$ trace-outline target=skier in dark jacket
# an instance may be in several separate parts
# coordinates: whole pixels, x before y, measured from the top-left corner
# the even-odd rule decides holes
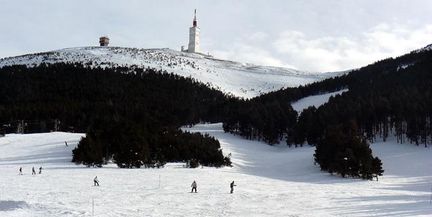
[[[191,188],[191,193],[195,191],[196,194],[197,192],[197,184],[195,180],[194,180],[192,184],[191,183],[192,190]]]
[[[99,186],[99,184],[97,176],[94,178],[94,186]]]
[[[230,190],[231,188],[230,193],[232,194],[234,191],[234,186],[237,186],[233,183],[235,182],[233,180],[230,184]]]
[[[39,167],[39,174],[43,173],[42,172],[42,167]]]
[[[32,175],[36,175],[35,169],[36,168],[32,167]]]
[[[20,167],[19,171],[19,175],[23,175],[22,171],[22,167]]]

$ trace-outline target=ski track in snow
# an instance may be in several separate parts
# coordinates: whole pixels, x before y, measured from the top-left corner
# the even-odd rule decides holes
[[[231,153],[234,167],[185,169],[181,163],[171,163],[162,169],[120,169],[113,165],[108,165],[103,168],[88,168],[71,163],[71,152],[83,134],[64,133],[60,132],[22,135],[9,134],[0,139],[0,217],[54,216],[92,216],[92,201],[94,201],[94,216],[271,216],[428,216],[432,215],[432,206],[429,202],[432,182],[432,175],[430,167],[432,163],[432,148],[425,148],[407,144],[397,144],[393,141],[376,143],[372,145],[373,152],[383,160],[385,176],[381,177],[379,182],[354,179],[343,179],[320,171],[318,166],[313,164],[314,147],[290,148],[282,145],[270,146],[258,141],[251,141],[223,132],[221,124],[200,124],[190,128],[182,128],[187,131],[207,133],[217,138],[220,142],[225,155]],[[37,169],[41,165],[44,169],[41,175],[31,176],[31,170],[33,166]],[[198,193],[190,193],[190,185],[194,179],[198,184]],[[233,180],[237,183],[234,194],[229,194],[229,183]],[[92,187],[92,181],[97,174],[101,187]],[[18,170],[22,165],[24,175],[18,175]],[[68,141],[69,147],[64,146],[64,141]]]
[[[348,89],[344,89],[342,90],[329,93],[315,95],[306,97],[299,100],[291,104],[294,110],[300,113],[301,112],[305,109],[311,106],[315,106],[317,108],[322,105],[328,102],[329,98],[333,96],[339,95],[347,91],[348,91]]]
[[[99,66],[103,67],[122,66],[146,68],[149,67],[158,70],[165,70],[169,73],[173,73],[181,76],[193,78],[201,82],[209,85],[226,93],[245,98],[251,98],[267,92],[274,91],[286,87],[292,87],[306,84],[343,74],[345,72],[327,73],[313,73],[278,67],[260,66],[217,59],[203,55],[181,52],[169,49],[144,49],[113,47],[80,47],[78,48],[70,48],[54,51],[0,59],[0,68],[5,66],[16,65],[26,65],[30,67],[38,66],[42,63],[56,63],[60,62],[75,63],[80,63],[92,67]]]

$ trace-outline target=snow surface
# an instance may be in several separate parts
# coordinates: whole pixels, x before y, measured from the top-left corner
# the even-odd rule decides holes
[[[301,112],[305,109],[311,106],[315,106],[317,108],[322,105],[328,102],[329,98],[343,93],[344,92],[348,91],[348,89],[344,89],[339,91],[328,93],[310,96],[303,98],[291,104],[294,110],[300,113]]]
[[[366,181],[355,179],[344,179],[320,171],[319,167],[313,164],[314,147],[290,148],[283,146],[269,146],[261,142],[246,140],[234,135],[224,133],[221,124],[202,124],[182,130],[208,133],[219,140],[225,154],[232,153],[233,168],[203,168],[191,169],[183,168],[181,163],[172,163],[161,169],[120,169],[112,165],[102,168],[88,168],[71,163],[71,151],[83,135],[57,132],[53,133],[19,135],[9,134],[0,139],[0,217],[17,217],[92,216],[92,203],[94,203],[94,216],[236,216],[289,216],[432,216],[432,206],[429,202],[432,183],[432,148],[425,148],[407,144],[397,144],[393,141],[373,144],[372,149],[384,162],[385,175],[378,181]],[[34,167],[44,166],[43,174],[32,176],[30,169]],[[198,193],[189,193],[191,184],[194,179],[198,184]],[[234,194],[229,194],[229,183],[234,179],[236,186]],[[100,182],[101,187],[93,187],[92,179],[97,175]],[[23,167],[24,175],[18,175],[18,167]],[[64,141],[68,141],[69,147],[65,146]]]
[[[80,47],[78,48],[70,48],[43,53],[30,54],[21,56],[0,59],[0,68],[5,66],[16,65],[25,65],[32,67],[45,63],[56,63],[60,62],[75,63],[81,63],[92,67],[99,66],[103,67],[122,66],[132,66],[144,68],[148,67],[173,73],[186,77],[190,77],[220,90],[240,97],[249,98],[280,89],[284,87],[293,87],[314,82],[343,74],[345,72],[325,73],[318,73],[304,72],[292,69],[276,67],[261,66],[217,59],[205,55],[181,52],[168,49],[144,49],[113,47]]]
[[[414,65],[414,63],[411,63],[407,64],[402,64],[398,66],[397,71],[403,70],[409,67]]]

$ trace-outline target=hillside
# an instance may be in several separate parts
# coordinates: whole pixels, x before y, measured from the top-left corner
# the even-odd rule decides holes
[[[0,67],[15,65],[26,65],[30,67],[37,66],[43,63],[80,63],[84,65],[91,66],[112,67],[116,66],[148,68],[149,67],[158,70],[164,70],[170,73],[174,73],[181,76],[193,78],[203,83],[207,84],[226,93],[230,93],[236,96],[248,98],[254,97],[264,93],[277,90],[283,87],[294,87],[310,83],[341,74],[342,73],[313,73],[284,68],[253,65],[218,59],[200,54],[194,54],[181,52],[169,49],[144,49],[113,47],[81,47],[79,48],[70,48],[42,53],[31,54],[20,56],[0,59]]]
[[[202,121],[222,121],[225,106],[240,99],[228,97],[221,92],[191,79],[172,74],[163,73],[149,69],[134,69],[133,73],[127,68],[90,68],[77,64],[58,63],[28,68],[24,66],[9,66],[0,69],[0,94],[5,97],[0,98],[0,133],[36,133],[56,131],[62,131],[86,133],[87,137],[81,141],[74,153],[74,162],[100,166],[108,161],[114,160],[121,167],[159,166],[164,163],[190,160],[205,165],[221,166],[230,162],[224,159],[218,141],[201,135],[195,135],[179,132],[178,127]]]
[[[92,165],[101,165],[113,159],[121,167],[137,167],[184,160],[218,166],[231,164],[219,150],[219,142],[208,137],[203,145],[201,136],[181,135],[176,130],[179,126],[204,122],[223,122],[223,129],[248,139],[264,141],[272,146],[285,139],[287,146],[317,145],[315,160],[326,171],[370,180],[383,174],[381,160],[372,153],[367,141],[374,142],[377,137],[386,140],[389,136],[396,135],[398,143],[406,141],[427,146],[430,140],[431,119],[430,115],[431,75],[431,50],[427,47],[397,58],[389,58],[339,76],[298,87],[290,87],[248,100],[233,98],[195,81],[196,78],[181,76],[155,71],[155,65],[145,69],[145,65],[119,65],[112,62],[93,62],[93,59],[79,52],[71,56],[81,60],[64,61],[68,58],[54,58],[51,63],[51,54],[40,54],[20,57],[30,68],[23,66],[4,66],[1,70],[3,92],[6,97],[3,101],[3,113],[1,117],[10,132],[22,126],[24,120],[36,117],[36,132],[46,132],[50,129],[46,126],[48,121],[59,120],[63,123],[63,129],[77,129],[90,135],[88,140],[83,141],[74,154],[74,162]],[[149,52],[147,56],[158,59],[164,67],[187,66],[200,71],[200,65],[195,62],[175,58],[181,54],[190,58],[207,59],[202,55],[180,53],[173,56],[165,55],[173,51],[166,50],[159,55]],[[302,102],[302,97],[328,92],[329,101],[317,101],[311,104]],[[300,114],[292,108],[291,103],[297,100],[300,109],[310,105],[320,106],[307,108]],[[92,53],[96,50],[113,52],[117,48],[88,48]],[[39,64],[26,57],[44,58],[41,62],[54,65]],[[217,157],[206,155],[210,146]],[[72,103],[74,110],[68,109],[63,104]],[[190,152],[197,147],[203,147],[198,151]],[[131,144],[129,139],[136,139]],[[117,59],[111,55],[110,60]],[[171,145],[179,141],[179,145]],[[73,75],[74,80],[68,79]]]
[[[388,58],[358,69],[354,70],[347,74],[342,76],[328,79],[298,88],[290,88],[266,95],[260,96],[264,98],[272,96],[281,100],[294,101],[293,107],[307,108],[302,103],[302,97],[323,93],[329,93],[328,98],[332,92],[341,90],[339,95],[331,97],[328,103],[315,108],[310,108],[300,116],[300,125],[309,126],[309,129],[304,129],[300,131],[312,131],[318,129],[322,131],[331,125],[338,125],[351,120],[357,123],[359,134],[365,135],[368,140],[385,139],[390,136],[397,136],[400,142],[407,141],[418,145],[421,144],[425,146],[431,144],[432,138],[430,131],[431,127],[431,118],[430,111],[432,107],[431,97],[432,93],[432,44],[423,48],[396,58]],[[305,141],[303,137],[300,141]]]
[[[237,134],[249,139],[259,139],[273,145],[283,138],[288,146],[316,145],[317,149],[313,159],[320,165],[322,170],[339,174],[343,177],[347,176],[371,179],[375,176],[382,174],[381,166],[382,162],[378,157],[374,156],[368,144],[378,141],[386,141],[390,138],[396,137],[396,142],[403,143],[411,143],[418,146],[429,147],[432,143],[432,116],[430,112],[432,108],[432,54],[431,45],[399,57],[381,60],[338,77],[331,78],[303,86],[292,88],[287,88],[253,98],[254,102],[267,103],[268,107],[273,104],[290,102],[292,107],[298,111],[302,111],[295,118],[291,117],[281,122],[279,118],[271,119],[259,114],[267,114],[257,109],[251,109],[246,105],[224,122],[224,130]],[[272,114],[276,114],[283,109],[276,105],[271,110]],[[329,99],[327,103],[322,102],[323,97]]]
[[[280,217],[293,216],[298,217],[329,216],[429,216],[432,210],[429,203],[432,178],[430,171],[432,150],[406,145],[399,145],[393,140],[372,145],[374,152],[383,159],[386,174],[379,182],[354,179],[344,179],[322,172],[311,160],[315,148],[307,147],[294,149],[283,146],[268,146],[260,142],[247,140],[223,132],[220,123],[183,128],[188,131],[208,133],[219,140],[225,153],[231,153],[234,167],[228,167],[217,169],[208,167],[193,169],[182,168],[183,164],[168,164],[162,169],[119,169],[112,165],[102,168],[88,168],[71,163],[71,151],[83,134],[75,134],[58,132],[52,133],[19,135],[11,133],[0,139],[0,215],[6,217],[55,217],[59,216],[72,217],[92,217],[92,202],[94,205],[94,216],[116,217],[151,216],[246,216]],[[190,184],[194,179],[198,184],[198,194],[190,194]],[[229,183],[234,180],[237,185],[233,195],[229,194]],[[31,176],[31,170],[33,166],[37,169],[42,166],[42,174]],[[97,175],[101,187],[93,187],[92,179]],[[23,167],[23,175],[18,175],[18,167]],[[64,146],[64,141],[68,141],[69,147]]]

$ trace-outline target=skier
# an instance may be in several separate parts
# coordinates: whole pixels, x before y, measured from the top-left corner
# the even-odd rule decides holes
[[[234,190],[234,186],[237,186],[233,183],[235,182],[233,180],[230,184],[230,190],[231,188],[230,193],[232,194]]]
[[[39,167],[39,174],[43,173],[42,172],[42,167]]]
[[[66,141],[65,142],[65,146],[68,147],[68,145]]]
[[[32,175],[36,175],[35,169],[36,168],[32,167]]]
[[[99,186],[99,181],[98,183],[97,175],[94,179],[94,186]]]
[[[191,188],[191,192],[192,194],[195,190],[195,193],[197,193],[197,184],[195,180],[194,180],[192,184],[191,183],[192,190]]]
[[[22,171],[22,167],[20,167],[19,170],[19,175],[23,175]]]

